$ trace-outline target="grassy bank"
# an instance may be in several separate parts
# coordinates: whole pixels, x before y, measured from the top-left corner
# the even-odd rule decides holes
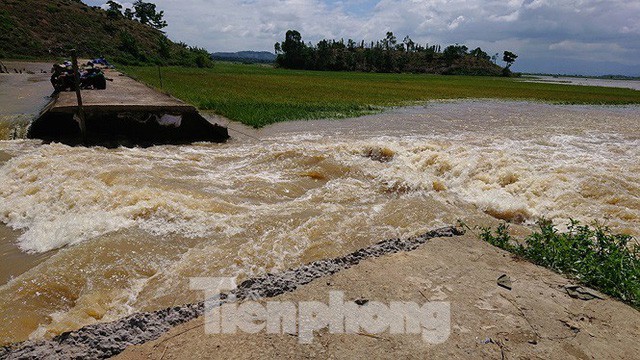
[[[377,111],[383,107],[404,105],[422,101],[442,99],[488,98],[522,100],[536,100],[557,103],[584,104],[640,104],[640,91],[616,88],[586,87],[553,84],[527,83],[508,78],[488,77],[421,75],[407,74],[381,74],[367,73],[299,71],[276,69],[267,66],[218,63],[213,69],[197,69],[173,67],[162,67],[163,89],[174,96],[191,103],[204,110],[213,110],[219,114],[254,127],[260,127],[276,122],[299,119],[340,118],[361,115]],[[122,67],[126,73],[154,87],[161,87],[157,67]]]
[[[540,221],[539,229],[520,242],[510,236],[507,224],[501,224],[494,232],[489,228],[483,228],[479,238],[498,247],[513,253],[538,265],[546,267],[576,280],[583,284],[594,288],[630,304],[640,310],[640,246],[635,239],[627,235],[614,234],[606,227],[592,227],[573,221],[569,224],[567,232],[559,232],[550,222]]]

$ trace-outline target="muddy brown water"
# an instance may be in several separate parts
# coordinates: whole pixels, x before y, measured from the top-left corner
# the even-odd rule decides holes
[[[0,283],[5,284],[11,279],[21,274],[45,260],[55,252],[39,254],[28,254],[23,252],[16,244],[15,239],[19,237],[20,232],[12,229],[3,224],[0,224],[0,257],[2,260],[0,263]]]
[[[44,145],[32,140],[0,141],[0,231],[2,263],[0,279],[10,280],[0,286],[0,343],[50,336],[91,323],[112,320],[131,313],[200,300],[201,292],[188,290],[189,277],[230,275],[242,278],[288,268],[319,259],[335,257],[391,237],[406,237],[463,220],[472,225],[502,219],[529,224],[544,216],[562,224],[570,217],[586,222],[601,221],[618,231],[640,236],[640,107],[556,106],[525,102],[459,101],[396,109],[381,114],[356,119],[289,122],[254,131],[231,123],[233,139],[226,144],[195,144],[188,146],[160,146],[147,149],[73,148],[58,144]]]
[[[616,87],[636,90],[640,90],[640,80],[619,80],[609,79],[587,78],[565,77],[539,76],[531,77],[521,81],[530,82],[556,83],[580,86]]]
[[[4,62],[11,73],[0,73],[0,140],[6,140],[26,137],[26,133],[29,122],[37,116],[40,111],[50,100],[53,89],[49,83],[51,64],[32,62]],[[22,73],[15,73],[14,70],[23,71]],[[2,161],[2,155],[0,155],[0,161]]]

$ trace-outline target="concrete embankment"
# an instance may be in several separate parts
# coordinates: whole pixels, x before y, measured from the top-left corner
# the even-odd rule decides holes
[[[204,303],[198,303],[147,313],[136,314],[112,323],[94,325],[59,336],[50,341],[28,342],[4,350],[0,356],[8,358],[105,358],[118,354],[121,359],[260,358],[383,358],[391,354],[398,358],[605,358],[632,359],[640,350],[637,339],[640,335],[640,313],[628,306],[612,299],[595,299],[588,301],[572,298],[564,288],[570,281],[548,270],[514,258],[509,254],[478,240],[473,234],[462,235],[454,228],[443,228],[414,238],[387,240],[339,258],[319,261],[278,274],[269,274],[243,282],[235,292],[239,300],[275,301],[297,303],[308,301],[329,302],[330,291],[342,291],[346,302],[354,302],[363,308],[377,302],[387,304],[398,301],[419,303],[445,302],[450,304],[450,332],[444,342],[437,344],[426,343],[419,334],[368,333],[364,331],[348,334],[331,333],[326,329],[317,331],[311,344],[302,344],[296,333],[274,334],[261,333],[205,334],[203,323]],[[512,281],[511,290],[498,286],[496,280],[505,273]]]
[[[70,145],[85,144],[112,147],[123,146],[148,146],[160,144],[185,144],[199,141],[224,142],[229,138],[226,128],[209,122],[199,114],[196,108],[177,99],[154,90],[114,70],[104,70],[109,81],[105,90],[85,90],[81,92],[86,129],[85,140],[81,131],[77,97],[75,92],[61,92],[55,95],[52,101],[31,125],[27,137],[65,143]]]
[[[5,62],[10,73],[0,74],[0,140],[29,137],[50,142],[60,142],[70,145],[86,144],[110,147],[125,146],[149,146],[159,144],[185,144],[199,141],[224,142],[229,138],[227,128],[208,121],[200,115],[196,108],[177,99],[150,88],[114,70],[105,70],[106,77],[110,79],[105,90],[82,90],[82,98],[86,124],[86,141],[83,141],[78,116],[78,103],[75,92],[63,92],[51,95],[53,90],[49,80],[51,63]]]
[[[297,304],[314,300],[328,305],[331,290],[344,292],[344,301],[362,304],[361,308],[400,301],[421,304],[444,301],[450,304],[450,334],[444,342],[437,344],[425,342],[420,334],[392,334],[388,331],[373,334],[363,330],[350,334],[331,333],[327,328],[316,332],[310,345],[301,343],[298,334],[269,334],[265,331],[254,334],[239,332],[232,334],[205,334],[203,317],[180,325],[158,339],[139,346],[130,347],[116,358],[124,360],[163,359],[246,359],[267,358],[290,359],[312,358],[329,359],[626,359],[636,359],[640,349],[640,312],[618,301],[607,299],[582,300],[570,297],[564,286],[572,282],[549,270],[515,258],[510,254],[481,241],[471,233],[462,236],[435,238],[411,252],[401,252],[365,260],[354,266],[269,300]],[[511,290],[498,286],[497,279],[505,273],[512,281]]]

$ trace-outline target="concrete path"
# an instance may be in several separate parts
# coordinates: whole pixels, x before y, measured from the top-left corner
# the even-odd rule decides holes
[[[636,359],[640,351],[640,313],[627,305],[611,299],[584,301],[570,297],[564,288],[571,281],[551,271],[514,258],[508,253],[481,241],[471,234],[461,237],[432,239],[415,251],[394,254],[367,260],[351,268],[315,281],[292,292],[259,302],[273,301],[288,302],[315,301],[328,304],[330,291],[343,291],[345,302],[359,301],[364,309],[375,302],[386,304],[396,301],[422,303],[443,301],[450,304],[450,335],[440,344],[429,343],[417,334],[368,333],[365,329],[352,334],[334,334],[325,329],[315,332],[311,344],[301,344],[296,333],[268,334],[264,331],[254,334],[239,332],[232,334],[205,334],[203,318],[198,318],[173,329],[159,339],[139,346],[130,347],[116,358],[123,360],[162,359],[296,359],[309,358],[332,359]],[[512,290],[497,286],[497,278],[506,273],[512,280]]]
[[[95,110],[104,111],[157,111],[176,112],[180,113],[190,111],[195,111],[194,107],[168,95],[156,91],[126,76],[115,70],[105,70],[106,77],[114,81],[107,81],[107,88],[104,90],[84,90],[81,92],[84,107],[86,111],[91,111]],[[50,111],[59,112],[76,112],[77,100],[75,92],[61,92],[56,102],[50,109]]]

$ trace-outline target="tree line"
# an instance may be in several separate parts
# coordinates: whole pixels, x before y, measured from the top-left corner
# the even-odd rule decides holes
[[[123,10],[123,5],[111,0],[106,3],[109,7],[107,10],[107,15],[111,18],[115,18],[123,16],[130,20],[136,20],[143,24],[148,25],[156,29],[161,29],[167,26],[167,22],[163,19],[164,11],[157,11],[155,4],[138,0],[133,3],[133,10],[129,8]]]
[[[281,43],[276,43],[274,47],[277,55],[276,64],[281,67],[291,69],[376,72],[390,73],[399,72],[469,75],[500,75],[507,76],[511,75],[510,67],[518,56],[513,53],[505,50],[502,60],[508,65],[503,68],[497,65],[498,54],[490,56],[479,47],[470,51],[467,46],[457,44],[448,46],[443,50],[440,45],[419,44],[414,42],[408,35],[400,42],[392,32],[387,32],[384,38],[375,42],[334,40],[323,39],[315,45],[311,43],[305,44],[300,33],[295,30],[288,30],[285,36],[285,40]]]

